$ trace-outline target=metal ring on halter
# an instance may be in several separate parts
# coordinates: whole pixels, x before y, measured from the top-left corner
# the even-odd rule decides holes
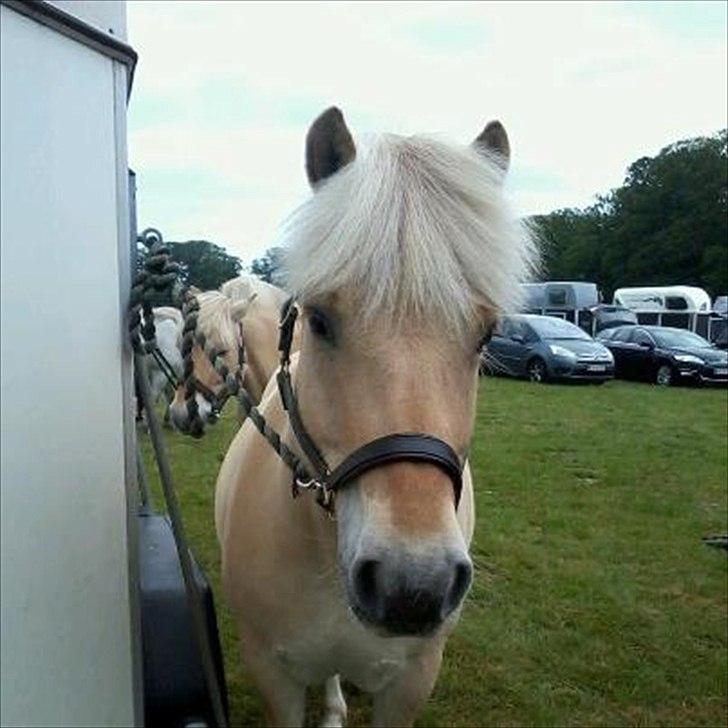
[[[307,480],[303,480],[299,477],[295,477],[294,483],[297,490],[314,490],[317,494],[319,504],[329,511],[333,502],[334,491],[330,489],[322,482],[314,478]]]
[[[319,481],[313,478],[306,481],[301,480],[300,478],[296,478],[295,483],[297,487],[303,490],[314,489],[324,489],[324,485]]]

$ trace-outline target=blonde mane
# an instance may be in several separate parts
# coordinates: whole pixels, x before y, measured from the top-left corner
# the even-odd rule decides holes
[[[217,291],[206,291],[197,295],[199,310],[197,322],[197,327],[206,337],[211,339],[217,346],[227,350],[233,349],[238,345],[235,328],[233,324],[233,308],[235,304],[230,298]]]
[[[319,299],[342,289],[356,297],[363,317],[385,317],[391,321],[418,320],[460,328],[472,321],[481,305],[499,312],[516,311],[521,303],[521,282],[528,278],[538,256],[527,227],[511,213],[502,195],[503,173],[494,159],[471,147],[457,147],[429,137],[382,135],[358,150],[355,160],[316,188],[316,192],[289,217],[283,229],[284,243],[288,248],[287,264],[290,290],[303,302]]]
[[[264,281],[254,275],[242,274],[225,282],[220,287],[220,292],[234,301],[247,301],[252,305],[255,299],[255,308],[268,307],[277,312],[288,297],[287,293],[278,287]]]

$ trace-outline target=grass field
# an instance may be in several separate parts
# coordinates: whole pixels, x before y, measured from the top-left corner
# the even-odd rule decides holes
[[[490,377],[482,380],[472,452],[478,516],[473,552],[477,573],[458,628],[449,641],[439,682],[417,725],[426,726],[598,725],[725,726],[727,721],[728,589],[725,554],[700,543],[701,535],[727,531],[728,393],[724,390],[667,389],[615,381],[601,387],[542,386]],[[212,520],[213,491],[217,470],[237,425],[232,406],[202,442],[169,433],[168,442],[186,524],[194,549],[215,589],[226,665],[233,725],[260,725],[261,705],[242,671],[233,626],[219,594],[219,558]],[[349,689],[350,725],[364,725],[368,717],[367,701]]]

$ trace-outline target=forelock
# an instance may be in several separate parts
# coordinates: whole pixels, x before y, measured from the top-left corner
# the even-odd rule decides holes
[[[288,219],[283,229],[283,243],[288,247],[287,270],[291,291],[304,303],[339,291],[355,297],[363,318],[396,320],[424,320],[438,325],[462,327],[472,320],[482,305],[497,313],[517,310],[521,302],[521,283],[530,276],[537,254],[527,227],[512,214],[503,196],[502,170],[493,160],[469,147],[456,147],[428,137],[399,137],[385,134],[358,151],[354,161],[322,184]]]

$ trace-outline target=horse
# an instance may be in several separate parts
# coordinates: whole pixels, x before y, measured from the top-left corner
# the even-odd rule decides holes
[[[521,282],[526,280],[537,257],[527,227],[510,212],[501,190],[511,149],[502,124],[491,121],[471,146],[455,145],[427,136],[380,135],[357,147],[341,112],[333,106],[314,121],[306,137],[306,170],[313,192],[288,218],[282,230],[293,302],[281,325],[292,312],[301,322],[301,348],[280,371],[290,390],[272,377],[257,408],[268,424],[311,471],[318,457],[348,471],[348,481],[334,492],[315,479],[297,478],[248,417],[226,452],[216,483],[215,526],[220,547],[223,590],[240,637],[243,661],[261,695],[269,725],[303,726],[307,688],[324,683],[327,706],[322,725],[343,725],[347,709],[340,682],[343,678],[372,696],[374,725],[410,726],[435,685],[446,639],[457,621],[472,580],[472,564],[468,551],[474,528],[474,498],[467,450],[473,429],[479,351],[501,312],[517,310]],[[313,487],[325,501],[305,495]]]
[[[248,308],[242,323],[246,366],[243,381],[243,385],[254,403],[258,403],[265,387],[278,365],[278,322],[280,311],[288,296],[283,290],[252,275],[241,275],[222,284],[219,291],[235,301],[248,301]],[[299,330],[296,328],[293,350],[298,350]]]
[[[167,402],[172,399],[173,393],[172,384],[169,380],[173,377],[180,378],[183,372],[183,364],[180,350],[183,321],[181,312],[177,308],[166,306],[152,308],[157,346],[164,359],[161,363],[153,357],[149,357],[148,370],[152,402],[157,402],[163,393],[167,393]],[[137,420],[141,420],[143,415],[140,399],[137,395]],[[165,422],[169,419],[169,406],[165,410]],[[172,371],[166,373],[167,364]]]
[[[199,310],[197,316],[197,331],[205,336],[206,340],[217,350],[230,371],[242,377],[244,368],[242,353],[244,346],[242,323],[250,304],[249,300],[233,300],[219,291],[206,291],[196,294]],[[201,348],[196,342],[192,348],[191,355],[196,386],[194,397],[200,419],[205,424],[215,419],[225,388],[225,381]],[[176,428],[184,432],[189,431],[190,417],[186,401],[186,384],[181,380],[176,389],[169,409],[172,423]]]

